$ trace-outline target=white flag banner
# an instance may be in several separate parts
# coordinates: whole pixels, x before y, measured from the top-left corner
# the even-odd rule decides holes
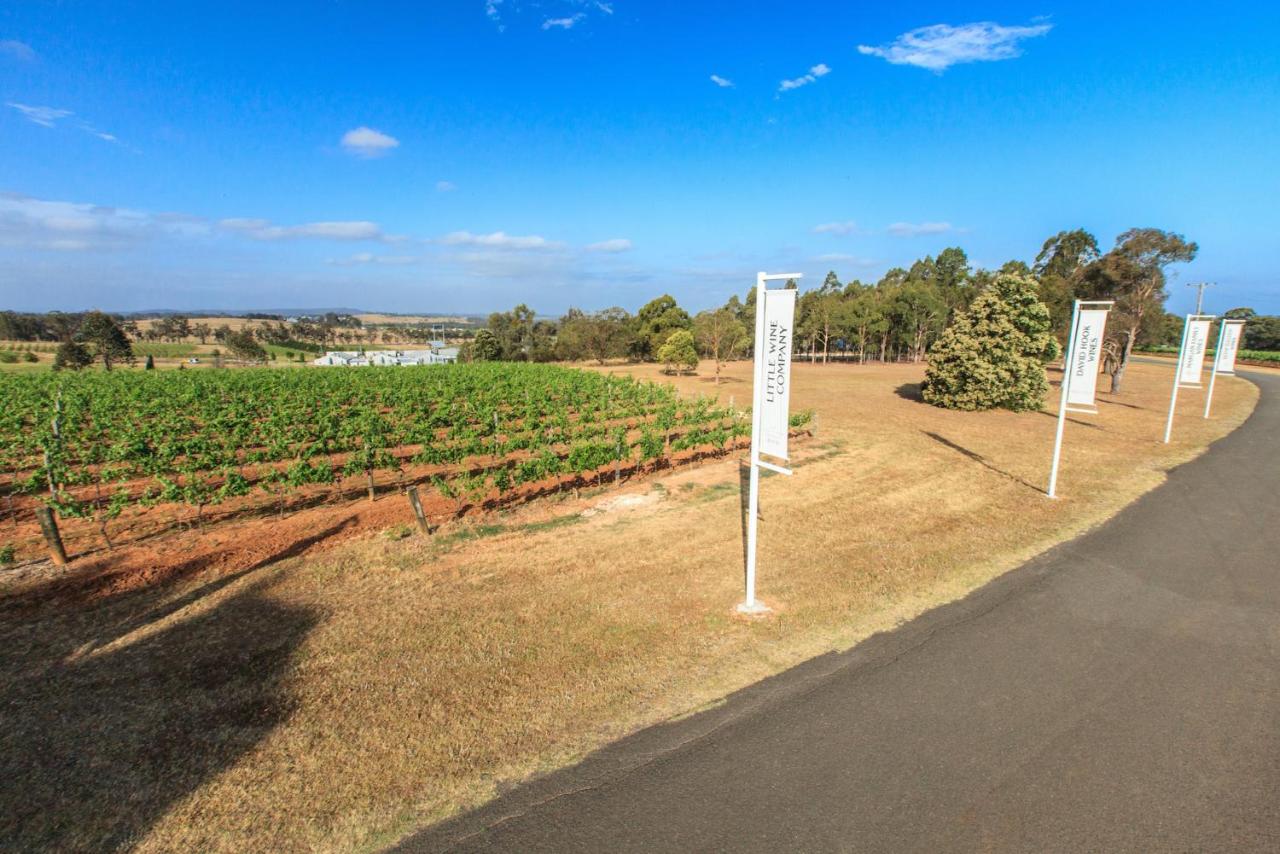
[[[764,298],[764,351],[756,357],[764,359],[762,388],[757,392],[757,405],[761,406],[760,434],[760,452],[786,460],[788,453],[790,375],[795,301],[797,293],[795,289],[766,290]]]
[[[1244,323],[1227,321],[1223,325],[1219,347],[1215,355],[1215,368],[1218,373],[1233,374]]]
[[[1101,367],[1102,349],[1108,310],[1079,310],[1076,336],[1072,346],[1067,403],[1073,406],[1094,407],[1098,377]]]
[[[1181,362],[1178,380],[1181,385],[1200,385],[1205,352],[1212,320],[1188,320],[1185,344],[1181,358]]]

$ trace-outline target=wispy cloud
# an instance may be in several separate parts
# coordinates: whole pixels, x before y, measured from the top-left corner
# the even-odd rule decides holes
[[[11,102],[6,105],[16,110],[31,122],[52,129],[60,120],[74,115],[73,111],[45,106],[34,106]]]
[[[950,222],[925,222],[919,223],[897,222],[890,225],[887,230],[890,235],[897,237],[912,237],[943,234],[955,230]]]
[[[354,156],[364,159],[377,158],[389,153],[400,145],[399,140],[380,131],[365,126],[361,126],[346,132],[342,137],[340,143],[343,149]]]
[[[337,266],[379,265],[398,266],[404,266],[419,263],[424,260],[421,256],[409,255],[378,255],[371,253],[364,252],[354,254],[345,258],[335,259],[329,259],[327,263]]]
[[[39,199],[21,194],[0,192],[0,245],[28,249],[63,251],[106,251],[124,249],[161,234],[189,236],[208,233],[208,225],[202,218],[172,214],[152,214],[144,211],[85,203]]]
[[[385,237],[377,224],[369,221],[326,221],[287,226],[276,225],[265,219],[251,218],[228,218],[218,221],[218,227],[223,231],[262,241],[270,241],[296,239],[317,239],[341,241],[381,240]]]
[[[979,22],[956,26],[940,24],[918,28],[902,34],[889,44],[878,46],[858,45],[860,54],[883,58],[892,64],[916,66],[940,73],[955,64],[1013,59],[1023,54],[1019,43],[1025,39],[1043,36],[1052,29],[1052,24],[1044,23],[1022,26],[1005,26],[992,22]]]
[[[831,69],[824,63],[820,63],[810,68],[809,72],[802,76],[797,78],[781,81],[778,92],[783,92],[796,89],[814,83],[818,79],[830,73]]]
[[[439,180],[435,185],[437,192],[445,193],[453,191],[457,189],[456,184],[447,180]]]
[[[503,0],[485,0],[485,13],[489,20],[495,24],[500,32],[506,30],[502,21],[500,8],[502,4]]]
[[[563,244],[535,235],[523,236],[509,235],[502,231],[485,234],[476,234],[466,231],[456,231],[439,238],[438,242],[450,246],[470,246],[509,250],[536,250],[562,248]]]
[[[70,119],[76,115],[73,111],[45,106],[34,106],[11,102],[6,105],[16,110],[28,120],[38,125],[48,128],[55,128],[65,119]],[[115,135],[100,130],[86,121],[77,118],[68,123],[74,128],[104,141],[116,143],[120,142]]]
[[[616,238],[590,244],[585,247],[586,251],[600,253],[620,253],[628,251],[633,248],[633,244],[629,239],[621,238]]]
[[[859,229],[855,221],[844,221],[842,222],[833,222],[821,224],[813,227],[812,232],[820,234],[847,235],[858,233]]]
[[[568,17],[545,19],[540,27],[545,31],[557,28],[567,30],[572,28],[579,22],[585,18],[585,13],[577,13]]]
[[[34,62],[37,57],[36,51],[29,45],[23,42],[16,40],[8,39],[6,40],[0,40],[0,56],[5,56],[23,62]]]
[[[723,88],[732,88],[735,84],[730,80],[715,74],[710,74],[710,80],[717,86]]]

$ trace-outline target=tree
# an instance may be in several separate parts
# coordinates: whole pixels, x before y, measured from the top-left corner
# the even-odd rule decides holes
[[[922,389],[924,400],[939,407],[966,410],[985,410],[999,407],[1020,411],[1040,409],[1049,390],[1042,360],[1058,355],[1058,345],[1051,333],[1049,311],[1038,299],[1033,278],[1003,274],[951,323],[933,347]]]
[[[61,370],[80,370],[92,364],[94,358],[82,345],[73,340],[68,340],[61,343],[56,350],[52,369],[56,371]]]
[[[479,329],[476,334],[471,346],[471,358],[475,361],[497,361],[501,355],[500,347],[494,334],[490,329]]]
[[[913,278],[907,280],[897,291],[890,310],[902,340],[906,345],[912,362],[920,362],[932,338],[942,329],[947,317],[947,306],[936,284],[930,280]]]
[[[658,361],[662,362],[669,373],[677,373],[696,370],[699,361],[692,333],[685,329],[678,329],[671,333],[666,342],[658,349],[657,356]]]
[[[1111,376],[1111,393],[1119,392],[1134,346],[1149,314],[1162,307],[1165,300],[1166,267],[1174,263],[1189,262],[1196,257],[1198,246],[1177,234],[1152,228],[1140,228],[1127,231],[1120,235],[1114,248],[1089,267],[1084,277],[1085,290],[1090,298],[1111,299],[1115,301],[1109,322],[1112,342],[1116,351],[1116,367]]]
[[[719,385],[722,362],[730,359],[746,343],[747,331],[732,309],[727,306],[716,310],[710,310],[699,313],[694,319],[694,335],[704,354],[715,360],[715,382]]]
[[[855,343],[860,363],[865,363],[868,344],[888,328],[889,320],[884,310],[880,293],[877,288],[859,285],[855,291],[849,292],[847,287],[838,322],[840,327],[849,340]]]
[[[152,354],[147,354],[144,365],[144,370],[154,370],[155,368],[154,358]]]
[[[258,362],[266,362],[267,352],[248,330],[233,332],[227,335],[224,342],[229,353],[234,357],[243,361]]]
[[[678,306],[675,299],[667,293],[644,305],[637,314],[638,327],[638,340],[641,358],[651,358],[669,338],[673,331],[680,329],[688,330],[692,325],[692,321],[687,312]]]
[[[86,314],[77,332],[76,338],[80,343],[91,345],[96,358],[101,359],[105,370],[110,371],[113,365],[119,362],[133,363],[135,359],[130,343],[123,331],[111,317],[100,311],[91,311]]]
[[[1083,228],[1069,231],[1061,231],[1046,240],[1035,260],[1033,271],[1040,283],[1040,298],[1050,310],[1054,329],[1063,339],[1068,335],[1075,296],[1080,287],[1084,272],[1100,258],[1097,239]]]

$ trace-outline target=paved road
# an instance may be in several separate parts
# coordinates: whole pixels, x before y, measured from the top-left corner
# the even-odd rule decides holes
[[[714,711],[640,733],[563,772],[521,787],[480,811],[426,831],[404,844],[408,851],[971,851],[1280,851],[1280,377],[1248,374],[1264,390],[1258,408],[1246,424],[1103,527],[1052,551],[969,596],[842,654],[825,656],[745,690]]]

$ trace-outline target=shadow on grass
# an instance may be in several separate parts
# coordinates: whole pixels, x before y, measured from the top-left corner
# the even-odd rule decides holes
[[[1045,494],[1045,489],[1034,485],[990,463],[985,457],[950,440],[936,433],[929,431],[921,431],[924,435],[938,443],[959,453],[971,460],[1000,475],[1016,482],[1040,494]]]
[[[922,383],[917,382],[913,383],[905,383],[898,386],[895,390],[895,394],[901,398],[917,402],[923,402],[922,389]]]
[[[320,617],[310,609],[281,603],[265,594],[266,579],[254,582],[192,617],[159,624],[267,565],[299,553],[334,532],[338,526],[288,546],[255,564],[174,597],[169,585],[132,591],[89,604],[75,603],[29,611],[7,607],[0,632],[0,694],[4,696],[0,725],[0,849],[108,851],[134,848],[169,809],[240,759],[292,714],[294,705],[287,682],[297,650]]]

